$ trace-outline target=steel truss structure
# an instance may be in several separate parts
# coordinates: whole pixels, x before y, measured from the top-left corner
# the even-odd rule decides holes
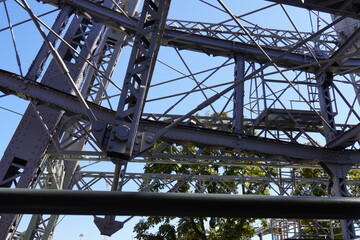
[[[9,1],[1,0],[1,32],[12,47],[12,54],[5,57],[16,59],[16,69],[0,64],[0,90],[4,99],[11,95],[27,100],[29,104],[0,162],[0,186],[16,193],[23,193],[14,188],[38,189],[27,196],[36,198],[36,193],[59,190],[100,191],[99,182],[106,183],[114,191],[138,191],[143,193],[118,196],[137,199],[142,196],[152,202],[161,199],[178,203],[194,195],[182,192],[184,185],[217,208],[216,201],[236,199],[232,195],[265,195],[276,195],[286,205],[287,200],[314,203],[324,199],[325,210],[305,220],[294,210],[293,218],[279,208],[262,215],[254,212],[253,217],[269,217],[270,228],[256,227],[256,236],[272,235],[272,239],[357,239],[360,235],[357,214],[331,209],[330,201],[336,201],[340,207],[358,199],[360,185],[359,172],[360,154],[359,41],[359,1],[281,0],[262,1],[260,5],[244,13],[246,2],[196,1],[215,21],[192,19],[180,19],[184,8],[175,8],[185,4],[167,0],[106,0],[102,1],[76,0]],[[25,231],[18,229],[24,212],[8,211],[0,215],[0,239],[52,239],[61,211],[45,212],[34,206],[34,211]],[[21,39],[16,39],[17,27],[31,22],[33,31],[39,33],[41,45],[25,73],[20,49]],[[110,236],[122,228],[124,223],[107,211],[104,217],[94,216],[94,222],[102,234]],[[280,23],[274,20],[276,26],[268,27],[266,22],[257,23],[256,19],[269,18],[269,12],[281,13]],[[26,21],[14,22],[10,5],[27,15]],[[225,210],[217,209],[213,214],[203,209],[197,213],[202,216],[228,216]],[[145,172],[133,166],[163,166],[163,172]],[[299,28],[295,18],[310,16],[310,21]],[[56,14],[51,24],[42,20],[41,15]],[[183,216],[188,214],[166,209],[158,212]],[[215,186],[223,196],[213,195],[208,186]],[[128,214],[155,213],[141,208]],[[48,12],[41,14],[36,11],[44,3]],[[102,192],[90,193],[76,196],[101,196]],[[187,167],[187,174],[181,174],[174,169]],[[217,172],[206,172],[207,167],[213,167]],[[261,196],[252,196],[254,200],[261,202]],[[155,191],[167,194],[146,195]],[[263,200],[275,199],[268,196],[263,196]],[[293,196],[308,196],[301,200]],[[236,169],[229,175],[227,169]],[[25,198],[20,205],[29,203]],[[65,213],[71,213],[70,209],[63,209]],[[289,26],[282,28],[283,21]]]

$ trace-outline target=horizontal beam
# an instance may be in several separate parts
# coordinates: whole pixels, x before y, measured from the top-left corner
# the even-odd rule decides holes
[[[161,137],[168,142],[183,143],[191,143],[195,145],[214,147],[234,152],[249,151],[255,154],[264,155],[284,161],[290,160],[294,162],[315,164],[319,162],[343,164],[351,164],[360,163],[360,151],[338,151],[285,142],[246,135],[238,135],[227,132],[188,126],[178,126],[171,129]],[[0,70],[0,91],[6,93],[15,95],[24,99],[34,101],[39,104],[43,103],[60,110],[64,110],[71,116],[77,116],[79,119],[88,120],[80,103],[75,96],[71,95],[35,82],[26,80],[15,74]],[[110,125],[114,124],[115,120],[115,112],[95,104],[88,102],[89,106],[100,121]],[[168,125],[168,123],[142,120],[139,126],[139,130],[143,132],[156,133]]]
[[[167,46],[176,47],[180,49],[186,49],[192,51],[202,52],[216,56],[232,57],[236,54],[244,55],[247,61],[262,63],[267,63],[269,60],[255,45],[233,41],[224,40],[207,36],[203,36],[196,34],[173,30],[166,28],[163,35],[163,40],[161,44]],[[105,7],[87,0],[79,0],[75,1],[65,0],[43,0],[43,2],[57,6],[62,4],[66,4],[78,10],[79,13],[86,13],[86,16],[90,16],[94,21],[116,29],[122,29],[129,33],[134,33],[136,30],[137,19],[127,17],[117,11]],[[279,67],[290,68],[297,68],[300,70],[314,73],[318,71],[318,63],[309,55],[298,54],[290,52],[283,56],[286,50],[270,48],[263,46],[263,48],[272,59],[277,59],[276,63]],[[359,73],[360,69],[356,67],[360,65],[360,59],[350,59],[340,66],[334,65],[328,68],[335,73],[347,71],[347,73]],[[327,59],[318,58],[317,60],[322,61]]]
[[[283,173],[276,176],[270,177],[265,176],[261,177],[247,176],[225,175],[194,175],[180,174],[148,173],[125,173],[124,178],[128,180],[128,179],[132,179],[140,181],[146,181],[150,183],[157,180],[166,181],[170,180],[173,181],[186,181],[190,182],[195,180],[199,180],[200,182],[207,183],[216,181],[220,183],[234,183],[238,182],[249,183],[268,183],[275,182],[279,183],[281,182],[289,184],[292,183],[300,185],[303,184],[321,184],[328,185],[330,180],[326,177],[320,178],[319,177],[307,178],[304,177],[295,179],[288,173]],[[84,171],[80,171],[75,174],[79,178],[87,178],[91,179],[98,178],[108,178],[112,179],[114,176],[114,172],[106,172]],[[347,186],[360,186],[360,179],[354,179],[352,180],[347,180],[346,182]],[[356,193],[353,194],[356,196]]]
[[[222,149],[234,152],[238,152],[242,150],[250,151],[256,155],[264,154],[271,158],[282,159],[283,161],[290,160],[294,162],[305,163],[316,163],[320,162],[342,164],[354,164],[360,162],[360,152],[355,150],[353,151],[338,151],[304,145],[247,135],[241,135],[241,136],[227,132],[219,131],[208,129],[204,129],[188,126],[178,126],[171,129],[162,136],[166,142],[183,143],[190,143],[201,146],[217,146],[220,151]],[[139,130],[144,132],[155,133],[164,128],[167,124],[160,122],[142,121]],[[258,161],[262,161],[260,157]]]
[[[23,214],[51,214],[98,215],[155,216],[200,217],[243,217],[266,218],[335,219],[358,219],[360,210],[360,198],[335,198],[313,197],[294,197],[247,195],[210,194],[142,193],[91,191],[51,190],[11,189],[0,189],[0,212],[6,214],[22,213]]]
[[[180,181],[184,180],[189,182],[197,180],[204,183],[211,182],[216,182],[216,181],[225,183],[246,182],[253,182],[260,183],[267,182],[267,183],[271,181],[270,177],[265,176],[261,177],[247,176],[225,175],[203,175],[177,174],[155,173],[125,173],[123,178],[128,179],[135,179],[143,181],[160,180],[164,181],[167,180],[176,181]],[[114,178],[114,173],[110,172],[102,172],[84,171],[80,171],[75,174],[83,178]],[[297,184],[310,184],[315,182],[319,183],[328,184],[329,179],[325,178],[302,178],[297,180]],[[283,182],[290,183],[295,181],[291,176],[279,176],[281,175],[272,177],[273,181]],[[353,180],[350,185],[356,185],[360,184],[360,180]]]
[[[76,96],[66,93],[37,82],[24,79],[24,78],[16,74],[2,70],[0,68],[0,91],[17,96],[23,99],[33,101],[38,104],[46,104],[55,109],[65,110],[73,114],[79,115],[79,118],[87,120],[86,114],[82,106]],[[109,123],[115,123],[115,115],[114,111],[104,108],[96,104],[90,102],[86,102],[94,113],[99,119],[101,121]]]
[[[355,18],[360,19],[360,15],[358,13],[360,9],[360,4],[356,1],[350,1],[353,3],[349,4],[348,5],[349,1],[345,0],[330,1],[324,0],[307,0],[303,1],[299,0],[268,0],[266,1],[276,2],[274,3],[284,4],[297,7],[329,13],[339,15],[347,15],[347,16]],[[347,6],[345,7],[342,6]]]
[[[172,30],[167,30],[164,34],[163,45],[170,46],[174,46],[180,49],[184,49],[197,52],[202,52],[216,56],[232,57],[236,54],[240,54],[244,56],[246,61],[255,62],[265,64],[270,60],[263,54],[261,50],[254,45],[232,41],[228,41],[195,34],[187,34],[183,32]],[[289,52],[275,63],[281,67],[287,68],[298,67],[298,69],[309,72],[313,72],[317,71],[318,66],[314,64],[314,59],[310,56],[299,54]],[[273,49],[263,46],[263,48],[270,58],[276,59],[286,51]]]

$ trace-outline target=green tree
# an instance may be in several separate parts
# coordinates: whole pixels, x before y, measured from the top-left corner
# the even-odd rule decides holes
[[[138,222],[134,228],[136,234],[136,238],[140,240],[150,240],[154,239],[163,240],[181,239],[192,240],[206,240],[249,239],[255,235],[255,229],[253,225],[258,220],[251,218],[218,218],[214,217],[204,218],[194,218],[186,217],[182,218],[166,217],[149,217]],[[196,175],[217,176],[238,176],[265,177],[266,174],[263,169],[257,166],[243,166],[239,167],[221,166],[212,163],[214,162],[210,160],[205,166],[200,164],[156,164],[148,163],[144,168],[145,173],[188,175],[196,173]],[[205,192],[210,193],[225,193],[260,194],[269,194],[269,186],[265,186],[260,182],[245,183],[238,185],[234,182],[228,182],[224,183],[220,182],[202,181],[199,180],[190,182],[178,180],[175,185],[179,185],[178,191],[186,193],[196,192],[200,189]],[[159,182],[153,184],[150,190],[153,192],[165,191],[166,187],[163,183]],[[196,152],[196,146],[184,146],[181,150],[184,154],[190,151]],[[220,152],[211,150],[206,150],[202,153],[206,155],[216,156]],[[262,220],[263,227],[266,227],[267,222]],[[163,149],[163,153],[167,153],[170,149]],[[274,176],[277,174],[269,170],[269,172]],[[157,228],[157,231],[152,230]]]
[[[263,227],[267,228],[267,222],[264,218],[259,220],[252,218],[240,218],[196,217],[198,218],[188,217],[179,218],[171,217],[148,217],[139,221],[133,229],[136,234],[136,238],[140,240],[170,240],[174,239],[199,240],[231,240],[249,239],[255,235],[254,223],[260,221]],[[276,172],[272,168],[255,166],[253,162],[248,162],[248,165],[243,161],[244,166],[228,166],[213,164],[215,160],[209,160],[201,164],[165,164],[149,163],[144,166],[144,173],[187,175],[226,176],[255,177],[261,177],[276,176]],[[240,184],[233,182],[219,182],[192,180],[192,182],[179,180],[175,184],[178,192],[189,193],[195,192],[218,193],[263,194],[270,194],[269,185],[265,185],[261,182],[247,182]],[[173,150],[170,144],[169,146],[162,148],[161,153],[165,154],[177,152],[179,154],[196,154],[200,148],[202,155],[212,156],[208,159],[214,159],[214,156],[232,156],[233,153],[222,150],[214,150],[202,146],[184,145]],[[231,126],[220,119],[227,119],[226,114],[222,114],[218,121],[204,120],[195,120],[200,126],[216,130],[231,131],[227,128],[223,130],[223,126]],[[158,192],[166,190],[166,185],[160,182],[156,182],[156,184],[152,184],[150,191],[154,192]],[[161,144],[159,141],[152,150],[158,149]],[[212,117],[219,117],[215,113]]]

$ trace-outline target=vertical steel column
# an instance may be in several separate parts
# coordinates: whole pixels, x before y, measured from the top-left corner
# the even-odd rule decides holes
[[[328,174],[329,174],[331,178],[331,183],[330,181],[328,192],[329,190],[329,195],[332,195],[338,197],[348,197],[349,195],[347,189],[346,181],[346,177],[348,173],[352,166],[353,165],[341,165],[326,163],[327,164],[323,164],[323,167]],[[341,220],[342,233],[343,237],[344,240],[349,240],[354,239],[357,237],[355,231],[354,224],[353,220]]]
[[[38,142],[41,146],[42,139],[47,139],[44,129],[39,124],[35,124],[36,120],[36,116],[33,114],[33,110],[28,108],[24,117],[12,139],[0,163],[0,177],[1,187],[24,187],[29,186],[29,183],[33,181],[32,176],[33,173],[38,174],[38,170],[36,168],[36,164],[29,166],[27,162],[32,160],[19,158],[18,155],[26,155],[26,149],[23,150],[22,141],[28,137],[38,136],[35,142],[35,147],[31,144],[30,148],[33,147],[29,155],[30,157],[34,156],[38,156],[39,160],[41,157],[41,151],[36,151],[39,147]],[[26,76],[27,78],[35,81],[39,76],[49,55],[49,51],[44,43],[43,45],[32,63]],[[7,239],[14,235],[17,225],[21,219],[21,215],[1,215],[0,224],[0,233],[1,239]],[[60,12],[52,27],[54,31],[60,34],[63,31],[71,13],[71,7],[64,7]],[[48,39],[54,46],[58,39],[53,34],[49,33]],[[24,178],[27,178],[24,182],[18,182]],[[24,134],[22,139],[21,134]],[[57,121],[55,116],[54,120]],[[31,171],[36,170],[36,172]]]
[[[233,124],[233,132],[236,133],[241,133],[243,132],[244,120],[244,87],[245,83],[243,82],[241,84],[237,85],[234,89],[234,108],[233,113],[234,117]],[[240,55],[236,54],[238,55],[235,55],[235,74],[234,72],[235,77],[235,81],[243,81],[242,79],[245,77],[245,61],[244,56]]]
[[[336,135],[336,130],[334,116],[335,115],[332,108],[332,101],[330,93],[330,87],[332,83],[333,79],[332,73],[325,73],[327,72],[321,74],[318,78],[319,100],[321,111],[322,116],[325,122],[324,123],[325,137],[327,142],[330,142]],[[331,184],[329,187],[329,194],[342,197],[347,197],[348,195],[346,187],[346,176],[351,166],[345,165],[323,164],[323,168],[330,175],[331,179]],[[352,220],[341,220],[343,239],[348,240],[355,238],[356,234],[355,235],[354,224]]]
[[[19,187],[23,188],[34,187],[34,183],[41,171],[39,168],[41,164],[45,159],[44,152],[50,140],[46,132],[31,106],[29,106],[24,115],[4,154],[0,163],[0,187]],[[1,215],[0,224],[0,239],[10,239],[15,232],[15,230],[21,218],[21,215]],[[32,80],[36,80],[43,68],[44,63],[49,55],[48,49],[43,45],[32,64],[28,72],[27,77]],[[64,8],[60,13],[53,26],[54,31],[61,33],[69,17],[70,12],[70,8]],[[49,125],[51,132],[61,117],[61,113],[44,107],[39,107],[47,111],[47,117],[43,120]],[[48,36],[48,40],[55,44],[57,39],[50,33]],[[51,85],[51,81],[45,79],[42,81],[47,84]]]
[[[334,137],[336,133],[334,119],[334,115],[331,109],[331,102],[328,85],[332,83],[332,75],[330,73],[320,76],[319,97],[323,96],[320,100],[320,104],[322,111],[322,115],[329,124],[331,126],[325,126],[325,133],[327,142],[331,141]],[[353,27],[358,24],[358,21],[350,18],[346,18],[335,25],[335,29],[338,33],[338,40],[341,45],[337,53],[342,54],[346,50],[348,54],[356,50],[352,44],[358,43],[357,28]],[[329,187],[329,194],[332,194],[336,196],[347,197],[348,195],[346,181],[346,177],[348,172],[352,166],[350,165],[343,165],[339,166],[332,164],[326,164],[322,167],[327,171],[331,178],[331,184]],[[356,235],[354,227],[354,222],[351,220],[341,220],[343,239],[347,240],[356,238]],[[338,17],[332,14],[333,21],[337,19]],[[353,77],[351,73],[350,77],[352,82],[354,79]],[[354,87],[356,93],[357,92],[356,87]]]
[[[41,240],[39,239],[45,240],[49,239],[50,240],[52,239],[54,229],[59,217],[59,215],[51,215],[46,219],[43,218],[43,215],[33,215],[33,216],[28,226],[28,229],[38,229],[38,231],[26,231],[24,236],[21,240],[34,240],[32,239]],[[40,231],[39,226],[43,227]]]
[[[43,170],[44,164],[47,160],[46,152],[52,139],[45,128],[45,125],[51,134],[57,128],[63,116],[63,113],[45,106],[36,105],[36,113],[31,105],[29,106],[15,133],[10,142],[0,163],[0,186],[10,188],[34,188],[37,181]],[[73,19],[65,35],[64,39],[80,52],[81,57],[75,55],[64,42],[59,45],[58,52],[65,62],[77,86],[81,86],[83,79],[83,72],[87,65],[85,59],[89,59],[97,45],[98,40],[102,34],[104,27],[100,24],[94,24],[85,18],[77,17]],[[47,69],[41,82],[49,86],[66,92],[71,93],[71,88],[64,77],[60,72],[56,63],[52,61]],[[0,224],[0,239],[11,239],[15,232],[21,217],[20,215],[1,215]],[[47,50],[44,45],[40,51],[28,73],[29,77],[36,78],[41,70],[48,54]],[[62,12],[60,17],[56,21],[54,25],[55,30],[62,30],[67,19],[67,15]],[[56,41],[50,33],[48,41]],[[39,119],[40,115],[42,118],[42,123]],[[26,198],[23,203],[26,204]]]
[[[321,114],[324,120],[324,124],[325,136],[327,142],[331,141],[335,136],[336,134],[336,130],[334,116],[335,115],[332,108],[332,101],[330,91],[330,87],[332,83],[333,79],[333,77],[332,73],[326,72],[320,74],[317,79],[318,83],[319,95],[319,101],[321,110]]]
[[[324,120],[324,126],[326,142],[330,142],[336,135],[336,129],[334,117],[334,113],[332,107],[332,101],[330,91],[330,87],[332,83],[333,79],[332,73],[324,72],[318,78],[319,100],[321,110],[321,114]],[[347,197],[348,195],[346,188],[346,176],[351,166],[323,164],[323,168],[327,171],[331,178],[331,184],[329,187],[329,194],[342,197]],[[343,239],[348,240],[355,238],[354,222],[350,220],[341,220]]]
[[[37,55],[33,61],[27,73],[26,78],[36,81],[40,75],[43,70],[44,65],[50,54],[50,52],[48,48],[45,43],[43,43]],[[51,29],[55,32],[59,34],[61,34],[65,28],[72,11],[71,7],[67,6],[64,6],[58,15]],[[59,40],[55,35],[50,32],[47,37],[48,41],[52,43],[53,47],[58,40]]]
[[[94,103],[101,104],[106,97],[106,90],[111,82],[109,80],[112,76],[115,68],[119,57],[126,41],[126,37],[127,35],[123,32],[112,29],[107,29],[104,34],[103,38],[99,44],[94,54],[93,60],[96,68],[89,66],[84,73],[85,73],[85,79],[81,91],[85,99]]]
[[[101,38],[97,44],[96,49],[90,58],[93,66],[88,66],[84,71],[84,78],[81,89],[82,95],[90,101],[101,104],[104,96],[106,96],[106,90],[109,84],[109,80],[113,74],[116,64],[127,37],[125,33],[117,30],[107,28],[103,33]],[[24,240],[33,239],[33,236],[39,236],[35,239],[47,239],[52,236],[55,226],[60,215],[52,215],[46,218],[42,215],[33,215],[25,234]],[[75,183],[73,177],[78,168],[78,163],[75,161],[64,161],[65,167],[60,172],[56,173],[56,176],[40,176],[46,178],[62,178],[63,183],[60,187],[55,184],[46,187],[48,188],[57,189],[72,189]],[[88,131],[83,132],[84,136],[80,141],[73,143],[69,143],[67,139],[71,139],[70,133],[71,134],[76,131],[71,123],[69,128],[66,127],[60,131],[66,133],[62,138],[63,140],[60,145],[69,145],[65,150],[79,151],[83,150],[87,140]],[[136,12],[139,0],[128,2],[126,3],[128,14],[132,16]],[[61,165],[62,163],[55,159],[51,164],[47,164],[48,168],[52,165]],[[64,119],[63,122],[68,122],[72,119]],[[48,175],[50,175],[52,171],[48,170]]]
[[[114,157],[125,159],[130,159],[132,154],[140,151],[138,144],[141,137],[137,131],[144,105],[157,57],[169,8],[170,0],[161,0],[157,1],[149,0],[145,0],[139,21],[129,62],[116,115],[117,122],[111,131],[110,138],[107,148],[108,155]],[[146,140],[151,141],[150,136]],[[134,148],[135,141],[137,146]]]

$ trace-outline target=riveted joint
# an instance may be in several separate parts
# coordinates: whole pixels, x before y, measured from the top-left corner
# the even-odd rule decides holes
[[[115,135],[118,140],[122,141],[126,141],[128,139],[129,135],[130,128],[129,127],[125,125],[120,125],[122,126],[117,127],[116,131],[116,135]]]

